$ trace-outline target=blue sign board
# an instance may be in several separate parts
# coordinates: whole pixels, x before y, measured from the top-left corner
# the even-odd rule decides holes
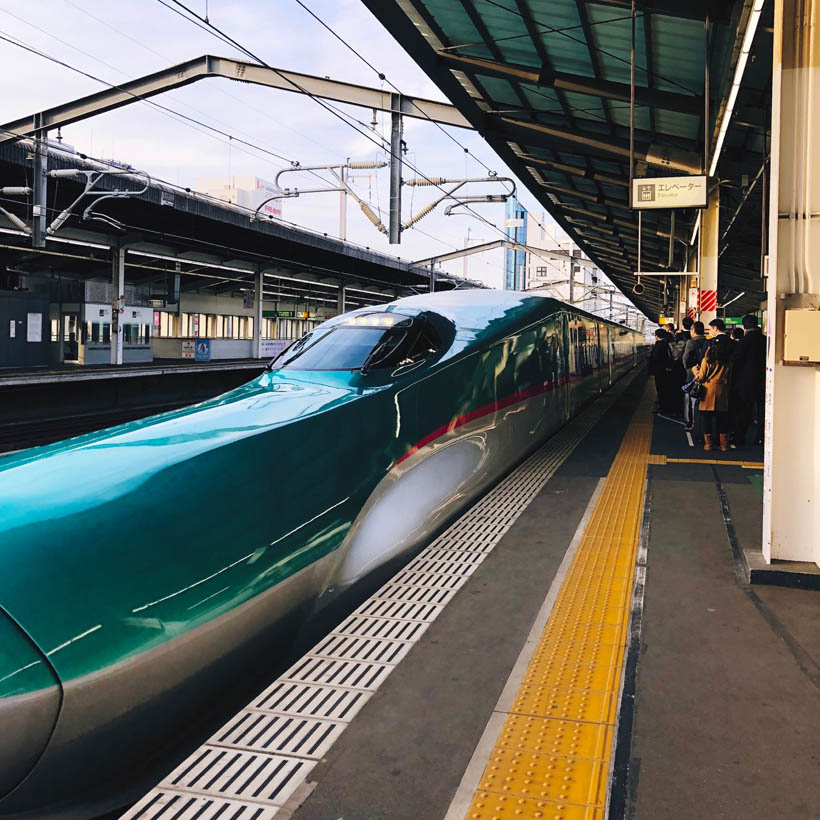
[[[210,361],[211,355],[211,339],[196,339],[195,356],[195,361]]]

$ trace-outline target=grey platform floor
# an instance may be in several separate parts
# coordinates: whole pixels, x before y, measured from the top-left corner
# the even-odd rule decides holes
[[[723,487],[739,544],[759,539],[762,499],[747,470],[727,465],[669,464],[650,467],[649,488],[651,499],[647,584],[632,733],[624,732],[629,765],[625,799],[614,801],[610,817],[646,820],[820,818],[820,593],[793,589],[749,587],[739,582],[720,504],[719,485]],[[607,473],[646,380],[634,382],[550,481],[311,774],[312,790],[293,816],[298,820],[439,820],[443,818],[599,479]],[[657,419],[652,449],[674,457],[759,460],[759,451],[707,454],[687,446],[681,426]]]

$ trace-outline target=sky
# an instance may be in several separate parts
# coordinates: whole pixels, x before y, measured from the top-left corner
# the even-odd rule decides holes
[[[126,162],[156,178],[192,188],[204,177],[257,176],[269,180],[293,161],[305,165],[337,164],[348,160],[387,160],[380,136],[389,137],[389,115],[379,113],[375,131],[371,130],[372,111],[339,105],[339,109],[361,122],[358,133],[305,95],[213,78],[152,98],[176,114],[140,102],[63,128],[62,140],[89,155]],[[21,42],[111,84],[119,83],[206,54],[249,59],[176,13],[173,0],[0,0],[0,36]],[[293,0],[185,0],[190,7],[272,66],[382,88],[379,76]],[[443,95],[359,0],[302,0],[307,6],[405,94],[446,101]],[[6,122],[102,89],[104,85],[0,39],[0,122]],[[471,131],[405,118],[404,133],[408,162],[425,175],[455,178],[488,176],[484,164],[501,176],[514,176],[481,137]],[[347,239],[405,259],[420,259],[465,246],[502,238],[499,231],[467,213],[445,217],[442,206],[402,235],[401,245],[390,245],[348,197]],[[339,235],[339,193],[320,193],[284,200],[284,219],[314,230]],[[504,252],[493,251],[450,263],[444,268],[501,288]],[[387,221],[389,169],[361,172],[353,182],[356,191]],[[436,197],[436,188],[403,188],[403,220]],[[481,204],[473,208],[501,230],[504,225],[504,204]],[[288,186],[315,187],[322,183],[303,172],[282,178]],[[519,197],[524,206],[540,216],[542,208],[518,182]],[[500,185],[473,183],[467,193],[498,193]],[[174,115],[181,114],[224,132],[219,134]],[[417,175],[405,166],[404,179]]]

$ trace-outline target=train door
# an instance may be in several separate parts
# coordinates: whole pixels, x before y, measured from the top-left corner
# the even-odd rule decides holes
[[[608,389],[612,382],[612,360],[610,338],[610,326],[599,322],[599,343],[602,360],[601,379],[602,390]]]
[[[565,423],[567,416],[567,404],[563,337],[564,329],[563,316],[559,313],[547,318],[539,329],[541,370],[544,392],[543,412],[547,429],[551,431]]]
[[[560,313],[562,370],[563,392],[563,414],[565,422],[572,416],[572,402],[573,380],[576,368],[576,363],[574,355],[570,323],[571,317],[567,312]]]

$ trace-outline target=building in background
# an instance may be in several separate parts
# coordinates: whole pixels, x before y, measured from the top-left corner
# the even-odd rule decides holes
[[[600,316],[633,325],[641,317],[637,310],[552,218],[547,212],[534,213],[526,210],[513,195],[507,202],[505,226],[508,238],[532,250],[505,249],[504,288],[510,290],[537,291]],[[564,260],[538,255],[538,249],[567,254]]]
[[[255,211],[266,200],[278,193],[273,183],[262,178],[250,176],[231,176],[229,177],[210,177],[197,179],[195,185],[197,191],[230,203]],[[268,201],[258,212],[262,215],[278,219],[283,219],[282,199]]]
[[[505,229],[508,240],[524,245],[527,245],[527,212],[518,201],[514,193],[506,202],[505,223]],[[526,290],[526,252],[519,250],[505,249],[504,290]]]

